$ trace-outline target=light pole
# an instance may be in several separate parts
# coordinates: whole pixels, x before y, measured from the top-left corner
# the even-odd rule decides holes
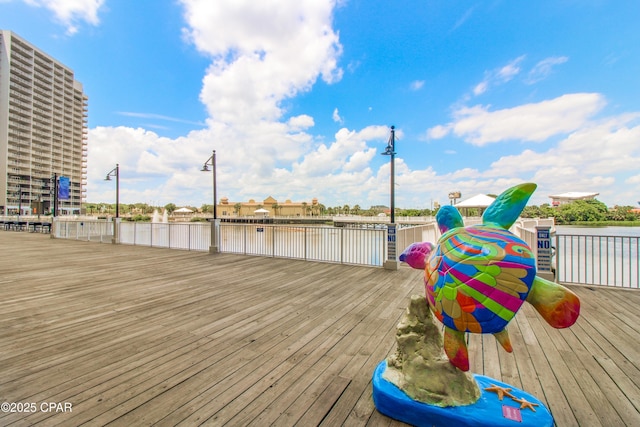
[[[119,205],[119,164],[116,164],[116,167],[114,169],[107,173],[105,180],[110,181],[112,176],[115,177],[116,187],[116,202],[115,211],[116,215],[114,221],[114,233],[112,243],[118,243],[118,239]]]
[[[54,172],[51,178],[50,195],[50,203],[53,202],[53,207],[50,206],[50,210],[52,211],[52,216],[54,219],[57,215],[58,205],[58,180],[57,173]]]
[[[380,154],[390,156],[390,207],[391,213],[390,222],[388,226],[387,241],[387,259],[384,265],[385,269],[398,270],[398,262],[396,258],[396,235],[395,212],[395,131],[395,126],[391,126],[390,131],[390,135],[387,146],[384,152]]]
[[[380,154],[390,156],[390,195],[391,223],[394,224],[395,222],[395,156],[395,126],[391,126],[390,135],[387,146],[384,152]]]
[[[213,220],[211,226],[211,243],[209,251],[211,253],[219,253],[217,234],[218,236],[217,229],[219,225],[219,221],[217,217],[217,197],[216,174],[217,176],[216,167],[216,152],[217,151],[213,150],[211,155],[205,162],[201,171],[206,172],[210,170],[207,166],[212,165],[212,171],[213,179],[212,177],[213,195]]]
[[[18,223],[20,222],[20,218],[22,211],[22,184],[20,183],[17,185],[19,186],[18,197],[18,212],[17,219]]]

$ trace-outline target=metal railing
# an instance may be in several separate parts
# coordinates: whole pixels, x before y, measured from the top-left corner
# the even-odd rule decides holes
[[[386,258],[386,229],[360,229],[325,227],[268,225],[256,224],[222,224],[220,227],[219,247],[221,252],[237,253],[241,254],[287,258],[326,262],[378,266],[382,266]]]
[[[555,238],[556,256],[556,279],[560,282],[612,286],[638,289],[640,278],[640,253],[639,249],[640,237],[628,236],[605,236],[557,234]]]
[[[406,227],[398,228],[396,232],[397,234],[397,249],[398,255],[414,242],[429,242],[436,243],[440,236],[440,232],[435,221],[435,220],[428,224],[411,227]]]
[[[209,250],[211,239],[210,235],[211,233],[209,224],[205,223],[154,223],[132,222],[120,222],[118,230],[118,243],[123,244],[198,251],[205,251]]]
[[[314,261],[373,266],[382,266],[387,257],[386,246],[386,229],[361,229],[305,226],[292,226],[257,224],[232,224],[222,223],[219,228],[218,245],[220,252],[307,260]],[[211,244],[211,223],[140,223],[118,222],[118,243],[125,244],[197,251],[208,251]],[[52,234],[56,238],[104,242],[112,242],[114,235],[113,222],[101,220],[67,221],[55,220]]]
[[[302,226],[222,223],[219,228],[218,243],[220,252],[372,266],[382,266],[387,258],[387,228],[340,228],[317,226]],[[640,281],[640,237],[615,236],[573,235],[556,234],[552,239],[555,251],[553,263],[557,282],[613,286],[638,289]],[[118,225],[118,243],[198,251],[208,251],[211,244],[211,223],[133,223],[123,222]],[[60,238],[101,242],[113,242],[113,222],[102,220],[89,220],[73,221],[56,219],[52,231],[53,237]],[[439,232],[435,223],[397,229],[397,250],[398,254],[413,242],[424,241],[438,242]],[[541,222],[517,224],[512,231],[521,238],[537,253],[537,239],[535,227]]]
[[[113,223],[102,220],[74,221],[70,221],[54,219],[52,232],[52,237],[56,238],[77,240],[81,240],[101,242],[111,242],[113,235]]]

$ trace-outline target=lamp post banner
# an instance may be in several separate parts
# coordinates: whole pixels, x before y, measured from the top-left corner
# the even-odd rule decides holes
[[[70,181],[68,177],[61,176],[59,177],[58,194],[58,199],[61,200],[69,200],[70,198]]]

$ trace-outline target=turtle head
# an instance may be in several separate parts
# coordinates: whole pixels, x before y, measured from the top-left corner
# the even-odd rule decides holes
[[[457,209],[453,206],[449,205],[445,205],[439,209],[436,215],[436,219],[439,229],[442,234],[446,233],[448,230],[465,226],[464,225],[463,218]]]
[[[399,260],[406,263],[413,268],[423,270],[426,266],[428,258],[435,246],[429,242],[416,242],[407,247],[399,256]]]

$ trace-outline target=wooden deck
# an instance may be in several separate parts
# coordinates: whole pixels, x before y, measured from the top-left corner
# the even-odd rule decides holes
[[[375,366],[393,350],[396,324],[411,293],[423,294],[420,272],[404,267],[397,271],[372,268],[223,254],[214,255],[174,250],[59,240],[37,233],[0,231],[0,402],[35,403],[36,412],[0,413],[0,425],[184,425],[280,426],[403,425],[378,414],[371,399],[371,376]],[[503,380],[537,396],[549,406],[559,426],[640,426],[640,291],[573,286],[582,300],[582,317],[568,331],[549,328],[528,304],[509,326],[515,352],[510,355],[499,349],[493,337],[473,336],[469,339],[472,371]],[[59,407],[44,412],[42,402],[61,403]],[[59,412],[67,402],[73,411]]]

